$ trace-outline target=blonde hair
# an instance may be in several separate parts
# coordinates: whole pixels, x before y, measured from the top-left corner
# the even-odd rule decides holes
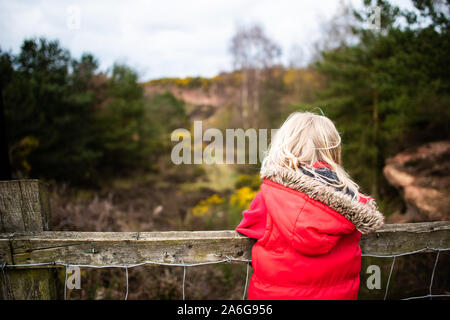
[[[336,188],[349,189],[354,195],[354,199],[359,199],[359,187],[349,176],[342,166],[341,159],[341,138],[332,121],[326,117],[308,112],[295,112],[290,115],[276,133],[272,140],[266,156],[262,163],[262,170],[267,166],[282,168],[286,168],[297,171],[301,173],[300,167],[310,173],[316,178],[326,184]],[[324,179],[313,170],[313,166],[316,161],[320,161],[329,165],[331,170],[335,172],[339,181],[331,181]]]

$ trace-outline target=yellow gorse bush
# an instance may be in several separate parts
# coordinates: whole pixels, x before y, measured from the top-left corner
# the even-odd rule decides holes
[[[231,196],[229,202],[231,206],[237,209],[242,210],[247,209],[255,196],[258,192],[258,191],[253,190],[249,187],[244,187],[237,189],[235,193]]]
[[[217,209],[218,206],[224,203],[225,199],[221,197],[217,194],[214,194],[208,198],[204,200],[201,200],[192,210],[193,215],[196,216],[200,216],[198,217],[204,216],[210,213],[213,209]]]

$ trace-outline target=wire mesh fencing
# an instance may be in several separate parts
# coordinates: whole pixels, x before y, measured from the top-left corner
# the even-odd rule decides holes
[[[16,268],[57,267],[65,267],[64,295],[64,299],[67,299],[67,291],[68,271],[70,267],[101,269],[111,268],[124,270],[126,286],[125,285],[124,299],[127,300],[129,295],[129,269],[136,268],[147,265],[174,267],[179,267],[183,268],[183,275],[180,287],[182,299],[186,300],[186,276],[189,269],[201,266],[214,265],[236,262],[246,264],[245,279],[242,291],[242,300],[246,299],[248,288],[251,263],[250,259],[236,259],[226,256],[225,259],[210,262],[188,263],[169,263],[154,261],[146,261],[134,264],[126,265],[105,265],[71,264],[56,261],[30,264],[8,264],[4,261],[1,266],[5,299],[8,299],[7,269]],[[393,271],[395,267],[397,258],[407,256],[428,252],[436,252],[436,255],[430,278],[428,289],[428,294],[419,296],[413,296],[402,298],[405,300],[426,299],[450,297],[450,294],[444,293],[433,293],[433,284],[435,280],[435,274],[441,252],[449,251],[450,248],[431,248],[427,247],[422,249],[396,254],[387,255],[369,254],[362,254],[361,257],[366,257],[392,259],[383,299],[386,300],[388,297]]]

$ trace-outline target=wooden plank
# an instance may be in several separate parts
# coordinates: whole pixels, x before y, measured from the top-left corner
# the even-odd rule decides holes
[[[64,232],[48,231],[31,233],[1,234],[0,241],[10,241],[12,252],[11,259],[17,264],[52,262],[98,266],[108,266],[131,265],[148,261],[168,263],[195,263],[219,261],[228,257],[232,259],[251,259],[251,249],[255,241],[234,231],[214,231],[148,232],[137,233],[133,232]],[[363,254],[385,255],[398,254],[425,248],[450,248],[450,222],[420,223],[387,225],[375,233],[363,236],[360,243]]]
[[[146,232],[142,233],[124,232],[49,232],[16,234],[3,237],[0,241],[10,241],[13,253],[12,260],[17,264],[25,264],[47,262],[58,262],[72,264],[83,264],[100,266],[113,265],[130,265],[148,261],[168,263],[191,263],[221,261],[227,257],[234,259],[250,259],[252,246],[254,241],[233,231],[203,231],[199,232]]]
[[[22,216],[22,197],[21,192],[20,185],[19,181],[0,181],[0,228],[1,232],[5,232],[26,231]]]
[[[51,230],[52,226],[51,221],[51,211],[50,198],[48,189],[48,185],[39,181],[39,200],[41,216],[42,220],[43,228],[44,231]]]
[[[21,194],[22,212],[23,219],[26,231],[36,231],[49,230],[50,214],[50,210],[46,187],[43,183],[37,180],[20,180],[19,182]]]
[[[2,263],[6,261],[9,263],[11,263],[14,261],[13,260],[10,249],[10,242],[8,238],[2,238],[4,239],[0,239],[0,264],[4,264]],[[6,237],[12,236],[12,234],[6,234]]]
[[[48,269],[36,268],[28,268],[24,269],[6,270],[7,280],[7,284],[8,300],[50,300],[58,298],[63,298],[61,294],[63,289],[62,284],[58,283],[55,279],[57,279],[57,274],[55,269],[47,268]],[[2,284],[1,289],[3,293],[3,281],[1,281]]]
[[[41,232],[49,229],[50,225],[50,207],[46,185],[37,180],[15,180],[11,181],[0,181],[0,228],[1,232]],[[0,297],[12,299],[55,299],[61,296],[61,289],[57,279],[54,275],[54,270],[33,269],[29,268],[26,270],[9,270],[6,274],[8,286],[7,288],[8,296],[4,297],[4,287],[0,292]],[[11,241],[6,237],[0,237],[0,255],[1,263],[6,261],[10,264],[15,264]]]
[[[360,246],[363,254],[386,255],[399,254],[427,248],[450,248],[450,221],[439,221],[437,222],[411,223],[403,224],[388,224],[376,232],[361,237]]]
[[[50,205],[47,192],[47,186],[38,180],[22,180],[0,181],[0,228],[1,232],[34,231],[50,230]]]

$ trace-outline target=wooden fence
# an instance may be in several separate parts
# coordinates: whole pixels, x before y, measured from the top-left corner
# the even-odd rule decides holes
[[[3,297],[7,296],[11,299],[55,299],[61,297],[61,289],[55,276],[54,267],[68,265],[79,265],[97,267],[116,267],[133,266],[143,263],[165,264],[169,265],[213,263],[218,262],[247,262],[251,257],[251,249],[255,241],[234,231],[123,232],[86,232],[50,231],[50,209],[48,195],[45,185],[37,180],[21,180],[19,181],[0,181],[0,260],[4,272],[5,266],[16,266],[7,270],[4,281],[7,285],[7,294],[2,292]],[[435,222],[386,225],[375,233],[362,236],[360,244],[363,255],[376,256],[393,256],[408,253],[447,250],[450,246],[450,222]]]

